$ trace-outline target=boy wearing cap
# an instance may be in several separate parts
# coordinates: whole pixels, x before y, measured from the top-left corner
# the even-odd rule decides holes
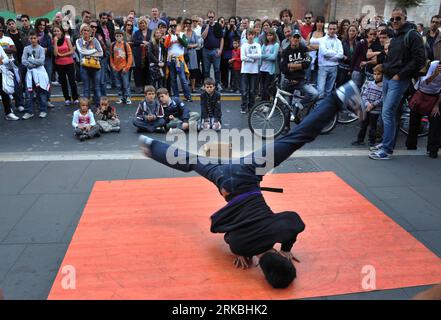
[[[300,101],[303,105],[317,98],[318,94],[317,90],[311,85],[306,82],[305,77],[305,72],[308,68],[311,62],[311,58],[306,47],[301,42],[301,35],[299,30],[295,29],[292,33],[292,37],[290,39],[290,46],[286,48],[283,52],[281,64],[281,70],[284,76],[282,84],[283,90],[292,92],[296,89],[301,90],[305,97]]]

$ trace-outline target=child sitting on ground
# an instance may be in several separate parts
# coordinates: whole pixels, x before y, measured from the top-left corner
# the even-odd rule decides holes
[[[74,127],[74,132],[75,136],[79,138],[80,142],[85,140],[100,136],[100,127],[96,124],[93,113],[89,108],[89,100],[85,98],[80,98],[79,102],[80,106],[79,110],[76,110],[73,114],[72,126]]]
[[[108,133],[109,132],[120,132],[120,121],[117,114],[115,107],[110,106],[109,101],[107,97],[101,97],[100,101],[100,105],[95,114],[97,123],[99,126],[102,132]]]
[[[145,99],[141,101],[136,112],[136,117],[133,121],[133,125],[138,128],[139,132],[143,131],[153,133],[151,132],[159,131],[163,132],[166,121],[164,117],[164,110],[157,100],[155,100],[156,94],[156,89],[152,86],[146,86],[144,92],[145,90]]]
[[[201,130],[208,129],[212,129],[218,131],[221,129],[221,118],[222,114],[221,109],[221,94],[217,91],[215,91],[215,82],[212,78],[207,78],[204,82],[204,91],[201,95],[201,121],[200,128]]]
[[[383,83],[383,69],[381,63],[373,69],[374,73],[374,81],[366,81],[361,91],[363,108],[366,114],[364,115],[360,130],[357,137],[357,140],[352,143],[352,145],[357,146],[365,145],[364,139],[369,126],[369,146],[372,147],[376,145],[376,135],[378,119],[381,113],[382,107],[383,93],[382,89]]]

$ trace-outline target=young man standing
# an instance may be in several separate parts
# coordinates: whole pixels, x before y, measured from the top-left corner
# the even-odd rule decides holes
[[[47,114],[48,103],[50,83],[48,75],[44,67],[45,59],[45,53],[44,48],[39,45],[37,33],[32,30],[28,38],[32,44],[24,48],[22,59],[22,63],[27,69],[26,82],[28,91],[30,92],[30,98],[25,109],[25,113],[22,118],[25,120],[32,118],[34,115],[34,104],[38,99],[38,102],[40,111],[39,118],[46,118]],[[34,94],[36,95],[34,99]]]
[[[121,99],[117,103],[131,104],[130,82],[129,77],[129,71],[132,66],[133,61],[133,57],[131,48],[129,44],[124,41],[123,35],[123,31],[117,30],[115,33],[116,42],[111,45],[110,52],[110,64],[117,82],[121,87]]]
[[[252,108],[255,102],[256,90],[257,81],[259,72],[259,62],[262,53],[260,44],[253,41],[255,37],[255,32],[253,28],[249,28],[247,31],[247,36],[248,42],[241,46],[241,59],[242,63],[241,74],[241,90],[242,96],[241,113],[244,114],[250,109]]]
[[[217,86],[217,90],[221,91],[223,89],[221,85],[220,70],[221,55],[223,50],[224,43],[222,27],[215,20],[215,11],[208,11],[207,15],[208,19],[207,23],[202,27],[202,31],[201,35],[204,40],[203,56],[204,72],[204,79],[210,77],[211,64],[214,68],[215,79]]]
[[[425,51],[423,41],[421,35],[413,29],[412,25],[407,22],[407,10],[400,8],[395,8],[392,12],[392,16],[391,21],[395,34],[391,41],[388,49],[388,53],[383,64],[383,102],[382,117],[384,130],[382,143],[372,148],[372,152],[369,157],[375,160],[384,160],[391,159],[395,143],[395,139],[398,132],[397,119],[397,110],[404,93],[409,87],[412,78],[417,75],[419,71],[425,63]],[[407,36],[408,42],[405,41]]]
[[[337,76],[339,61],[344,58],[342,42],[337,37],[337,22],[331,22],[328,26],[328,33],[324,37],[320,39],[318,62],[319,69],[318,72],[318,79],[317,84],[320,97],[329,96],[333,90]]]

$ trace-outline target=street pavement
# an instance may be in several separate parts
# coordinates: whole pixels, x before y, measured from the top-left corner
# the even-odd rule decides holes
[[[60,265],[63,259],[95,181],[103,180],[140,179],[193,176],[167,168],[150,160],[144,159],[138,150],[137,139],[139,135],[131,123],[137,106],[137,102],[130,106],[116,106],[122,123],[120,134],[110,133],[96,139],[80,142],[74,138],[71,123],[74,107],[66,107],[57,96],[59,89],[55,88],[53,100],[56,107],[50,110],[47,119],[36,118],[13,122],[0,119],[0,240],[0,287],[4,292],[5,299],[46,299]],[[397,155],[391,161],[375,161],[368,159],[368,147],[354,148],[350,143],[355,139],[358,129],[358,123],[339,125],[330,134],[321,136],[317,140],[303,148],[291,158],[275,169],[273,173],[328,171],[334,172],[433,252],[441,258],[441,199],[439,195],[441,176],[441,159],[430,159],[425,154],[425,138],[420,141],[419,150],[410,152],[404,150],[404,136],[400,134],[397,144]],[[319,298],[324,299],[408,299],[427,287],[416,287]],[[222,104],[224,128],[247,129],[247,116],[239,114],[240,104],[238,98],[228,97]],[[200,111],[199,102],[195,101],[188,105],[192,111]],[[165,134],[152,134],[156,138],[165,140]]]

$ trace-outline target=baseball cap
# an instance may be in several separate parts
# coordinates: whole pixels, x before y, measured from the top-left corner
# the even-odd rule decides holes
[[[297,36],[301,37],[301,34],[299,30],[297,29],[295,29],[293,30],[291,35],[293,36],[291,37]]]

